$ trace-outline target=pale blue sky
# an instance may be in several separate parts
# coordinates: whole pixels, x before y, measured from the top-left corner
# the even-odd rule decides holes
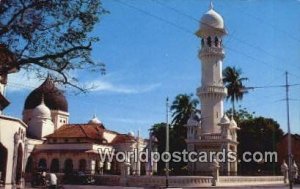
[[[87,73],[83,71],[74,73],[85,83],[95,83],[99,87],[87,94],[77,95],[68,92],[66,96],[68,100],[72,123],[83,123],[88,121],[95,112],[108,129],[126,133],[140,129],[143,136],[147,136],[148,130],[152,124],[165,121],[165,100],[168,95],[171,101],[179,93],[195,93],[196,88],[200,86],[200,62],[196,56],[201,42],[193,33],[198,29],[199,23],[197,22],[208,9],[210,1],[202,0],[103,0],[103,6],[110,11],[95,28],[93,34],[100,37],[100,42],[94,45],[93,58],[106,64],[107,68],[107,76],[102,76],[98,73]],[[226,55],[223,66],[235,66],[242,69],[244,75],[250,79],[245,84],[249,86],[281,85],[285,82],[284,70],[290,71],[290,83],[300,83],[300,21],[300,1],[294,0],[285,1],[281,0],[213,0],[215,10],[223,16],[229,35],[224,38]],[[279,123],[286,132],[286,108],[283,100],[285,93],[284,88],[270,88],[250,91],[239,104],[251,111],[255,111],[257,115],[275,118]],[[6,110],[7,114],[20,117],[26,97],[32,89],[26,86],[37,87],[41,81],[29,81],[25,83],[21,74],[10,77],[7,95],[12,103]],[[300,86],[294,86],[290,92],[290,97],[299,101],[291,101],[291,131],[300,133]],[[225,103],[225,109],[230,107],[230,103]]]

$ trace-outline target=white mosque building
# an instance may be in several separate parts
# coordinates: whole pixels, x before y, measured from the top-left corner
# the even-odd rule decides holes
[[[197,37],[201,38],[201,47],[198,56],[201,61],[201,71],[202,75],[201,82],[201,87],[197,88],[197,94],[201,103],[201,110],[194,113],[187,122],[187,138],[186,140],[188,151],[203,152],[220,152],[225,151],[225,162],[220,163],[220,173],[226,175],[233,174],[233,175],[237,173],[237,161],[232,162],[228,161],[228,153],[236,154],[238,144],[236,130],[239,129],[233,118],[229,119],[224,113],[223,102],[227,94],[227,90],[224,86],[222,80],[222,66],[225,55],[222,41],[223,37],[227,34],[222,16],[214,10],[212,3],[209,10],[202,17],[200,23],[200,27],[196,34]],[[197,162],[188,162],[188,169],[191,174],[209,174],[211,163],[197,161]]]
[[[95,115],[91,120],[81,124],[73,124],[69,123],[69,118],[68,103],[62,91],[57,88],[50,76],[37,88],[30,93],[25,101],[22,120],[15,118],[3,115],[2,110],[9,105],[9,101],[4,97],[7,74],[12,73],[17,71],[13,64],[15,60],[11,52],[4,46],[0,46],[0,56],[2,63],[0,65],[11,65],[11,67],[0,68],[0,108],[1,112],[0,117],[0,185],[15,185],[21,183],[25,175],[29,175],[38,169],[42,169],[56,173],[70,173],[76,171],[81,171],[90,174],[121,174],[122,163],[116,161],[115,156],[112,162],[100,160],[99,153],[115,150],[115,152],[123,152],[136,151],[141,152],[148,147],[149,140],[144,139],[131,133],[127,134],[123,134],[107,129],[101,121]],[[134,157],[127,157],[128,172],[135,175],[150,174],[156,171],[156,165],[148,164],[138,161],[134,161]]]

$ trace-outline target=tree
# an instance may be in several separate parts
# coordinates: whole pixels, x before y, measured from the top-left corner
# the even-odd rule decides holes
[[[239,127],[241,128],[237,133],[239,142],[238,149],[238,158],[242,160],[242,156],[244,152],[250,152],[254,155],[254,152],[262,152],[263,156],[267,152],[276,152],[276,146],[283,136],[284,133],[277,122],[271,118],[257,117],[245,120],[240,122]],[[256,174],[259,175],[266,175],[275,174],[279,172],[280,170],[277,162],[271,162],[267,159],[263,159],[259,162],[252,161],[248,162],[241,161],[239,167],[241,174],[252,175]]]
[[[193,98],[192,94],[189,95],[185,94],[180,94],[175,97],[175,99],[172,103],[170,109],[172,112],[172,120],[171,124],[173,128],[170,136],[174,139],[170,141],[171,149],[172,152],[177,151],[182,152],[185,148],[186,150],[186,145],[185,138],[186,140],[187,130],[185,126],[184,126],[187,122],[192,113],[196,110],[196,107],[199,102],[197,99]],[[180,174],[184,173],[183,168],[187,165],[184,162],[176,163],[171,162],[171,166],[173,167],[174,171],[174,173],[179,174]]]
[[[48,70],[52,72],[56,75],[56,80],[65,84],[68,84],[81,90],[85,90],[76,84],[77,78],[70,76],[70,71],[81,69],[87,69],[91,71],[104,71],[104,64],[102,63],[93,61],[90,54],[92,49],[92,44],[100,39],[89,34],[102,15],[108,12],[102,8],[101,2],[97,0],[32,0],[2,0],[0,3],[0,13],[1,17],[0,22],[0,44],[5,46],[16,56],[17,62],[17,66],[28,71],[35,71],[38,77],[43,77],[43,71]]]
[[[255,152],[262,152],[263,154],[266,152],[276,152],[276,147],[278,142],[280,141],[284,134],[280,126],[274,119],[270,118],[266,118],[261,116],[257,117],[254,116],[255,112],[250,113],[246,108],[240,108],[235,112],[234,118],[241,129],[237,131],[238,141],[239,142],[238,149],[238,158],[243,161],[243,152],[251,152],[252,154]],[[279,169],[277,162],[263,162],[265,161],[257,162],[251,161],[249,162],[241,161],[238,167],[240,174],[245,175],[255,175],[270,174],[274,174],[278,173]],[[227,113],[231,113],[231,110],[228,110]]]
[[[190,116],[192,112],[194,112],[199,102],[197,99],[194,99],[192,94],[189,95],[185,94],[180,94],[176,96],[174,101],[173,101],[171,106],[170,109],[172,112],[172,120],[171,124],[175,126],[182,125],[186,124],[186,123]]]
[[[160,154],[161,154],[165,151],[166,143],[166,123],[159,123],[155,124],[151,127],[150,131],[157,139],[157,149],[159,153]],[[157,172],[160,176],[161,175],[165,174],[164,170],[165,168],[165,162],[164,162],[160,160],[158,163],[158,168]]]
[[[240,105],[238,110],[235,110],[235,114],[233,116],[234,119],[238,125],[242,122],[248,120],[253,119],[255,115],[254,116],[255,112],[247,112],[249,111],[245,108],[242,108]],[[232,114],[233,110],[231,107],[230,109],[226,111],[227,116],[228,115]]]
[[[245,81],[249,79],[245,77],[241,77],[242,72],[241,71],[240,69],[236,69],[235,67],[226,67],[223,71],[223,82],[226,88],[227,88],[228,94],[226,98],[227,100],[231,99],[230,100],[232,104],[233,114],[235,114],[235,102],[243,99],[243,96],[246,92],[247,94],[246,88],[243,84],[244,80]]]

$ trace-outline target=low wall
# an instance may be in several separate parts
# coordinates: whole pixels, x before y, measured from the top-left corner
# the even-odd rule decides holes
[[[96,177],[96,185],[122,186],[126,186],[124,185],[135,187],[160,187],[166,185],[166,176],[128,176],[126,180],[122,177],[118,175],[100,175]],[[283,176],[220,176],[218,186],[227,186],[250,185],[257,185],[278,184],[283,184],[284,182]],[[169,180],[169,186],[184,187],[207,187],[212,185],[212,176],[170,176],[168,180]]]
[[[126,181],[122,177],[115,175],[105,175],[101,176],[96,176],[96,180],[97,184],[102,185],[109,185],[113,186],[118,185],[125,185],[130,186],[141,187],[139,186],[148,187],[156,187],[165,186],[166,184],[166,177],[164,176],[128,176]],[[169,186],[184,187],[197,187],[201,186],[205,187],[207,186],[211,186],[212,178],[213,177],[207,176],[170,176],[168,180]]]
[[[219,185],[225,186],[236,185],[256,185],[273,184],[283,184],[284,182],[284,177],[282,176],[220,176],[219,179]]]

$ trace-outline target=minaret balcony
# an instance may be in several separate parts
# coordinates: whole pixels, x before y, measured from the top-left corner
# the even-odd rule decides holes
[[[222,49],[224,48],[218,47],[202,47],[199,52],[199,57],[201,58],[205,57],[218,56],[218,57],[221,56],[219,57],[224,58],[225,54],[224,50]]]
[[[218,94],[222,96],[226,96],[227,94],[227,88],[222,86],[203,86],[198,88],[197,89],[197,93],[198,95],[213,94]]]

